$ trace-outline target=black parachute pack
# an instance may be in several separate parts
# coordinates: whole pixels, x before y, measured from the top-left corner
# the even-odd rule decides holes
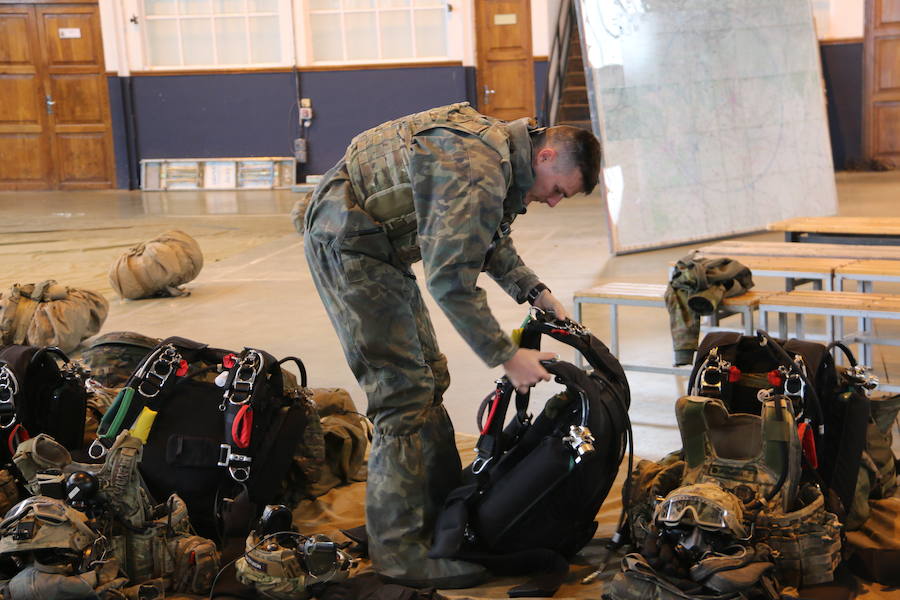
[[[579,350],[593,369],[589,372],[564,361],[545,361],[544,366],[566,390],[550,399],[542,412],[534,419],[528,414],[529,394],[518,394],[504,376],[479,408],[479,435],[476,460],[465,470],[465,484],[451,492],[436,523],[434,544],[429,556],[455,558],[482,563],[497,574],[542,574],[527,584],[509,590],[511,598],[555,593],[568,569],[568,560],[590,541],[598,526],[594,520],[611,487],[630,440],[630,390],[622,367],[602,342],[575,322],[551,320],[538,310],[524,326],[520,346],[539,350],[541,337],[547,335]],[[506,414],[515,393],[515,416],[505,425]]]
[[[874,386],[874,379],[867,376],[864,368],[858,366],[849,349],[839,342],[828,346],[815,342],[793,339],[785,341],[772,338],[759,329],[756,336],[744,336],[736,332],[712,332],[702,340],[688,385],[688,394],[720,398],[731,413],[759,414],[762,404],[758,398],[759,390],[770,389],[776,394],[782,394],[790,400],[803,450],[804,474],[822,485],[827,509],[843,519],[853,502],[870,414],[868,391]],[[837,367],[831,353],[836,346],[848,356],[850,367]]]
[[[279,361],[265,351],[249,348],[237,353],[178,337],[169,337],[156,346],[139,365],[104,416],[88,455],[95,459],[103,456],[123,429],[128,429],[145,443],[140,469],[151,496],[163,499],[176,492],[186,503],[197,534],[219,541],[246,536],[263,506],[275,502],[306,425],[305,413],[295,392],[285,389],[281,364],[291,360],[299,367],[302,388],[306,387],[306,373],[302,361],[292,356]]]
[[[50,435],[69,450],[79,450],[83,445],[87,394],[84,382],[84,375],[59,348],[11,344],[0,348],[0,439],[0,463],[9,464],[19,442],[42,432]]]

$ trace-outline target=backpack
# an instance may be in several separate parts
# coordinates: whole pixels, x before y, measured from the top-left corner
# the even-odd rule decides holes
[[[0,347],[0,446],[0,461],[4,464],[10,463],[18,443],[40,433],[48,433],[69,450],[82,449],[85,421],[87,394],[82,373],[58,347],[40,347],[12,344]]]
[[[870,417],[868,391],[872,385],[861,368],[857,367],[849,350],[841,344],[826,345],[795,339],[784,341],[771,338],[766,332],[758,329],[757,336],[745,336],[735,332],[712,332],[702,340],[688,384],[688,394],[718,398],[731,413],[759,414],[761,405],[757,396],[762,389],[769,389],[790,399],[803,449],[804,473],[822,485],[828,510],[843,518],[853,503],[860,466],[860,458],[865,447],[867,425]],[[851,358],[851,368],[836,367],[831,352],[837,346]]]
[[[581,326],[570,321],[551,321],[536,311],[536,318],[529,320],[522,331],[521,346],[539,349],[541,335],[547,335],[577,348],[594,368],[590,373],[563,361],[545,361],[544,366],[567,389],[549,400],[542,413],[532,420],[528,412],[529,394],[515,394],[515,415],[506,426],[506,414],[515,389],[505,376],[483,402],[479,412],[480,436],[476,447],[478,455],[465,474],[468,483],[451,492],[436,523],[435,538],[430,557],[453,557],[482,563],[498,573],[531,573],[548,569],[561,576],[567,571],[567,561],[589,542],[597,528],[594,518],[611,488],[631,435],[628,414],[630,391],[623,370],[606,346]],[[543,591],[557,588],[562,579],[553,582],[542,580]],[[535,592],[532,588],[510,591],[513,596]]]
[[[140,471],[152,496],[162,499],[175,492],[186,502],[193,525],[201,536],[221,541],[226,537],[245,536],[261,507],[276,501],[306,426],[306,392],[285,388],[281,364],[290,360],[299,367],[302,388],[306,388],[306,373],[302,362],[292,356],[279,361],[265,351],[246,347],[240,354],[175,336],[163,340],[139,365],[101,421],[97,437],[88,452],[93,459],[103,456],[121,430],[127,428],[145,443]]]

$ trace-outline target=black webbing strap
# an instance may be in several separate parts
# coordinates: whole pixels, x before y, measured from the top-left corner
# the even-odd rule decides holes
[[[483,427],[476,445],[477,456],[472,465],[472,471],[479,482],[486,481],[487,473],[492,462],[501,456],[504,450],[502,446],[503,432],[506,415],[514,388],[506,376],[498,380],[490,404],[488,416],[488,421]]]

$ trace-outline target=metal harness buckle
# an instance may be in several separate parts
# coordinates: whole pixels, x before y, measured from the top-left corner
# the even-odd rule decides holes
[[[237,482],[241,483],[245,482],[249,479],[252,457],[245,455],[234,453],[229,444],[224,443],[220,445],[220,452],[217,466],[227,467],[230,475]]]
[[[232,368],[236,369],[235,376],[228,390],[225,391],[224,396],[225,400],[230,403],[236,405],[242,405],[247,403],[250,399],[254,384],[262,369],[264,361],[260,353],[254,350],[249,350],[246,355]],[[235,399],[235,395],[240,395],[241,399]]]
[[[159,350],[157,354],[149,359],[138,376],[139,381],[136,391],[146,398],[152,398],[158,395],[183,358],[173,345],[169,344]]]
[[[732,365],[723,359],[718,354],[718,347],[714,347],[708,354],[706,359],[698,372],[697,381],[695,385],[701,395],[712,393],[721,395],[723,384]]]
[[[5,362],[0,365],[0,429],[7,429],[16,423],[16,416],[13,401],[15,396],[18,392],[19,387],[17,379],[15,375]],[[11,419],[5,423],[2,419],[9,416]]]

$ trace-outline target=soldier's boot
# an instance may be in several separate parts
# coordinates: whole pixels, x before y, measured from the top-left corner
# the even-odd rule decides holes
[[[370,453],[366,500],[366,516],[370,555],[374,569],[383,579],[411,587],[464,588],[477,585],[487,579],[487,572],[481,565],[446,559],[430,559],[425,556],[430,548],[434,522],[448,493],[460,484],[461,466],[455,443],[452,425],[443,407],[439,405],[421,409],[415,416],[418,425],[395,425],[389,422],[376,429]],[[408,414],[397,419],[410,418]]]

